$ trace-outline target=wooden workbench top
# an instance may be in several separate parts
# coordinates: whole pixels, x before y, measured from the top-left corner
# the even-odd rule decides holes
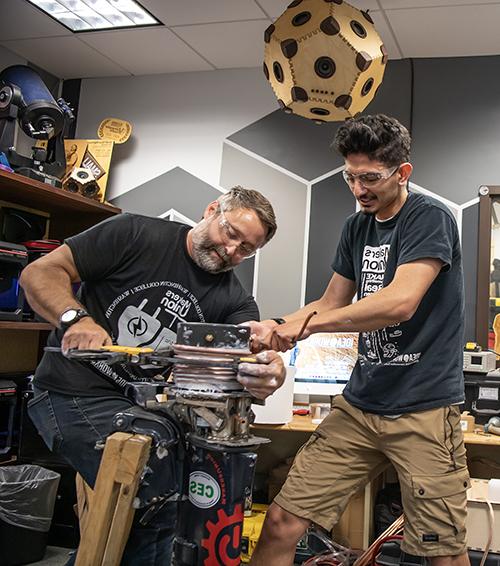
[[[311,422],[311,416],[304,416],[294,415],[292,421],[286,424],[262,424],[254,423],[253,428],[275,430],[294,431],[307,432],[311,432],[316,429],[317,425]],[[465,444],[471,444],[495,446],[500,446],[500,436],[483,433],[480,428],[471,433],[464,433]]]

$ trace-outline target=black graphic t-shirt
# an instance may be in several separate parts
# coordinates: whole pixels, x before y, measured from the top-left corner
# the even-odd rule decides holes
[[[190,228],[186,225],[161,219],[130,214],[121,214],[66,240],[73,254],[74,260],[82,281],[79,298],[93,318],[110,334],[114,343],[125,346],[146,346],[157,350],[175,341],[177,324],[186,321],[236,324],[260,317],[254,298],[245,291],[232,271],[218,274],[211,274],[196,265],[187,252],[186,236]],[[76,395],[99,395],[123,390],[129,381],[147,377],[149,371],[135,366],[109,365],[101,362],[81,363],[68,360],[58,353],[45,353],[35,373],[35,382],[40,388]],[[57,330],[49,335],[48,346],[60,346],[63,331]]]
[[[335,272],[356,282],[358,300],[390,284],[399,265],[426,258],[440,259],[443,263],[443,267],[422,300],[416,312],[411,319],[380,330],[360,333],[358,359],[349,382],[344,391],[345,398],[353,405],[367,412],[391,415],[434,408],[462,402],[464,397],[462,365],[464,306],[463,277],[459,236],[455,220],[448,208],[436,199],[410,192],[407,201],[396,216],[385,222],[377,221],[373,215],[357,213],[347,219],[332,266]]]

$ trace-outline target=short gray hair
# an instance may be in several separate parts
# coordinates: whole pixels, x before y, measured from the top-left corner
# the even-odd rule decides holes
[[[267,231],[265,243],[269,242],[276,232],[277,226],[275,214],[272,206],[268,199],[264,197],[261,193],[253,189],[246,189],[240,186],[235,186],[226,193],[220,196],[217,200],[222,211],[229,211],[237,209],[249,209],[255,211],[259,219]]]

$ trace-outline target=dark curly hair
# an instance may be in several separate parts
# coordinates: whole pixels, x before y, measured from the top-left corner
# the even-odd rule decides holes
[[[366,154],[370,159],[378,161],[388,166],[395,166],[408,161],[410,153],[411,138],[407,128],[394,118],[381,114],[376,114],[350,119],[340,126],[332,143],[332,147],[345,158],[352,154]]]

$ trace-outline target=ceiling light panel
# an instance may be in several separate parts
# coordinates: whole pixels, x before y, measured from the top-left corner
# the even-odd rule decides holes
[[[126,28],[144,26],[160,25],[162,24],[134,0],[27,0],[32,4],[74,32],[91,31],[96,30]]]

